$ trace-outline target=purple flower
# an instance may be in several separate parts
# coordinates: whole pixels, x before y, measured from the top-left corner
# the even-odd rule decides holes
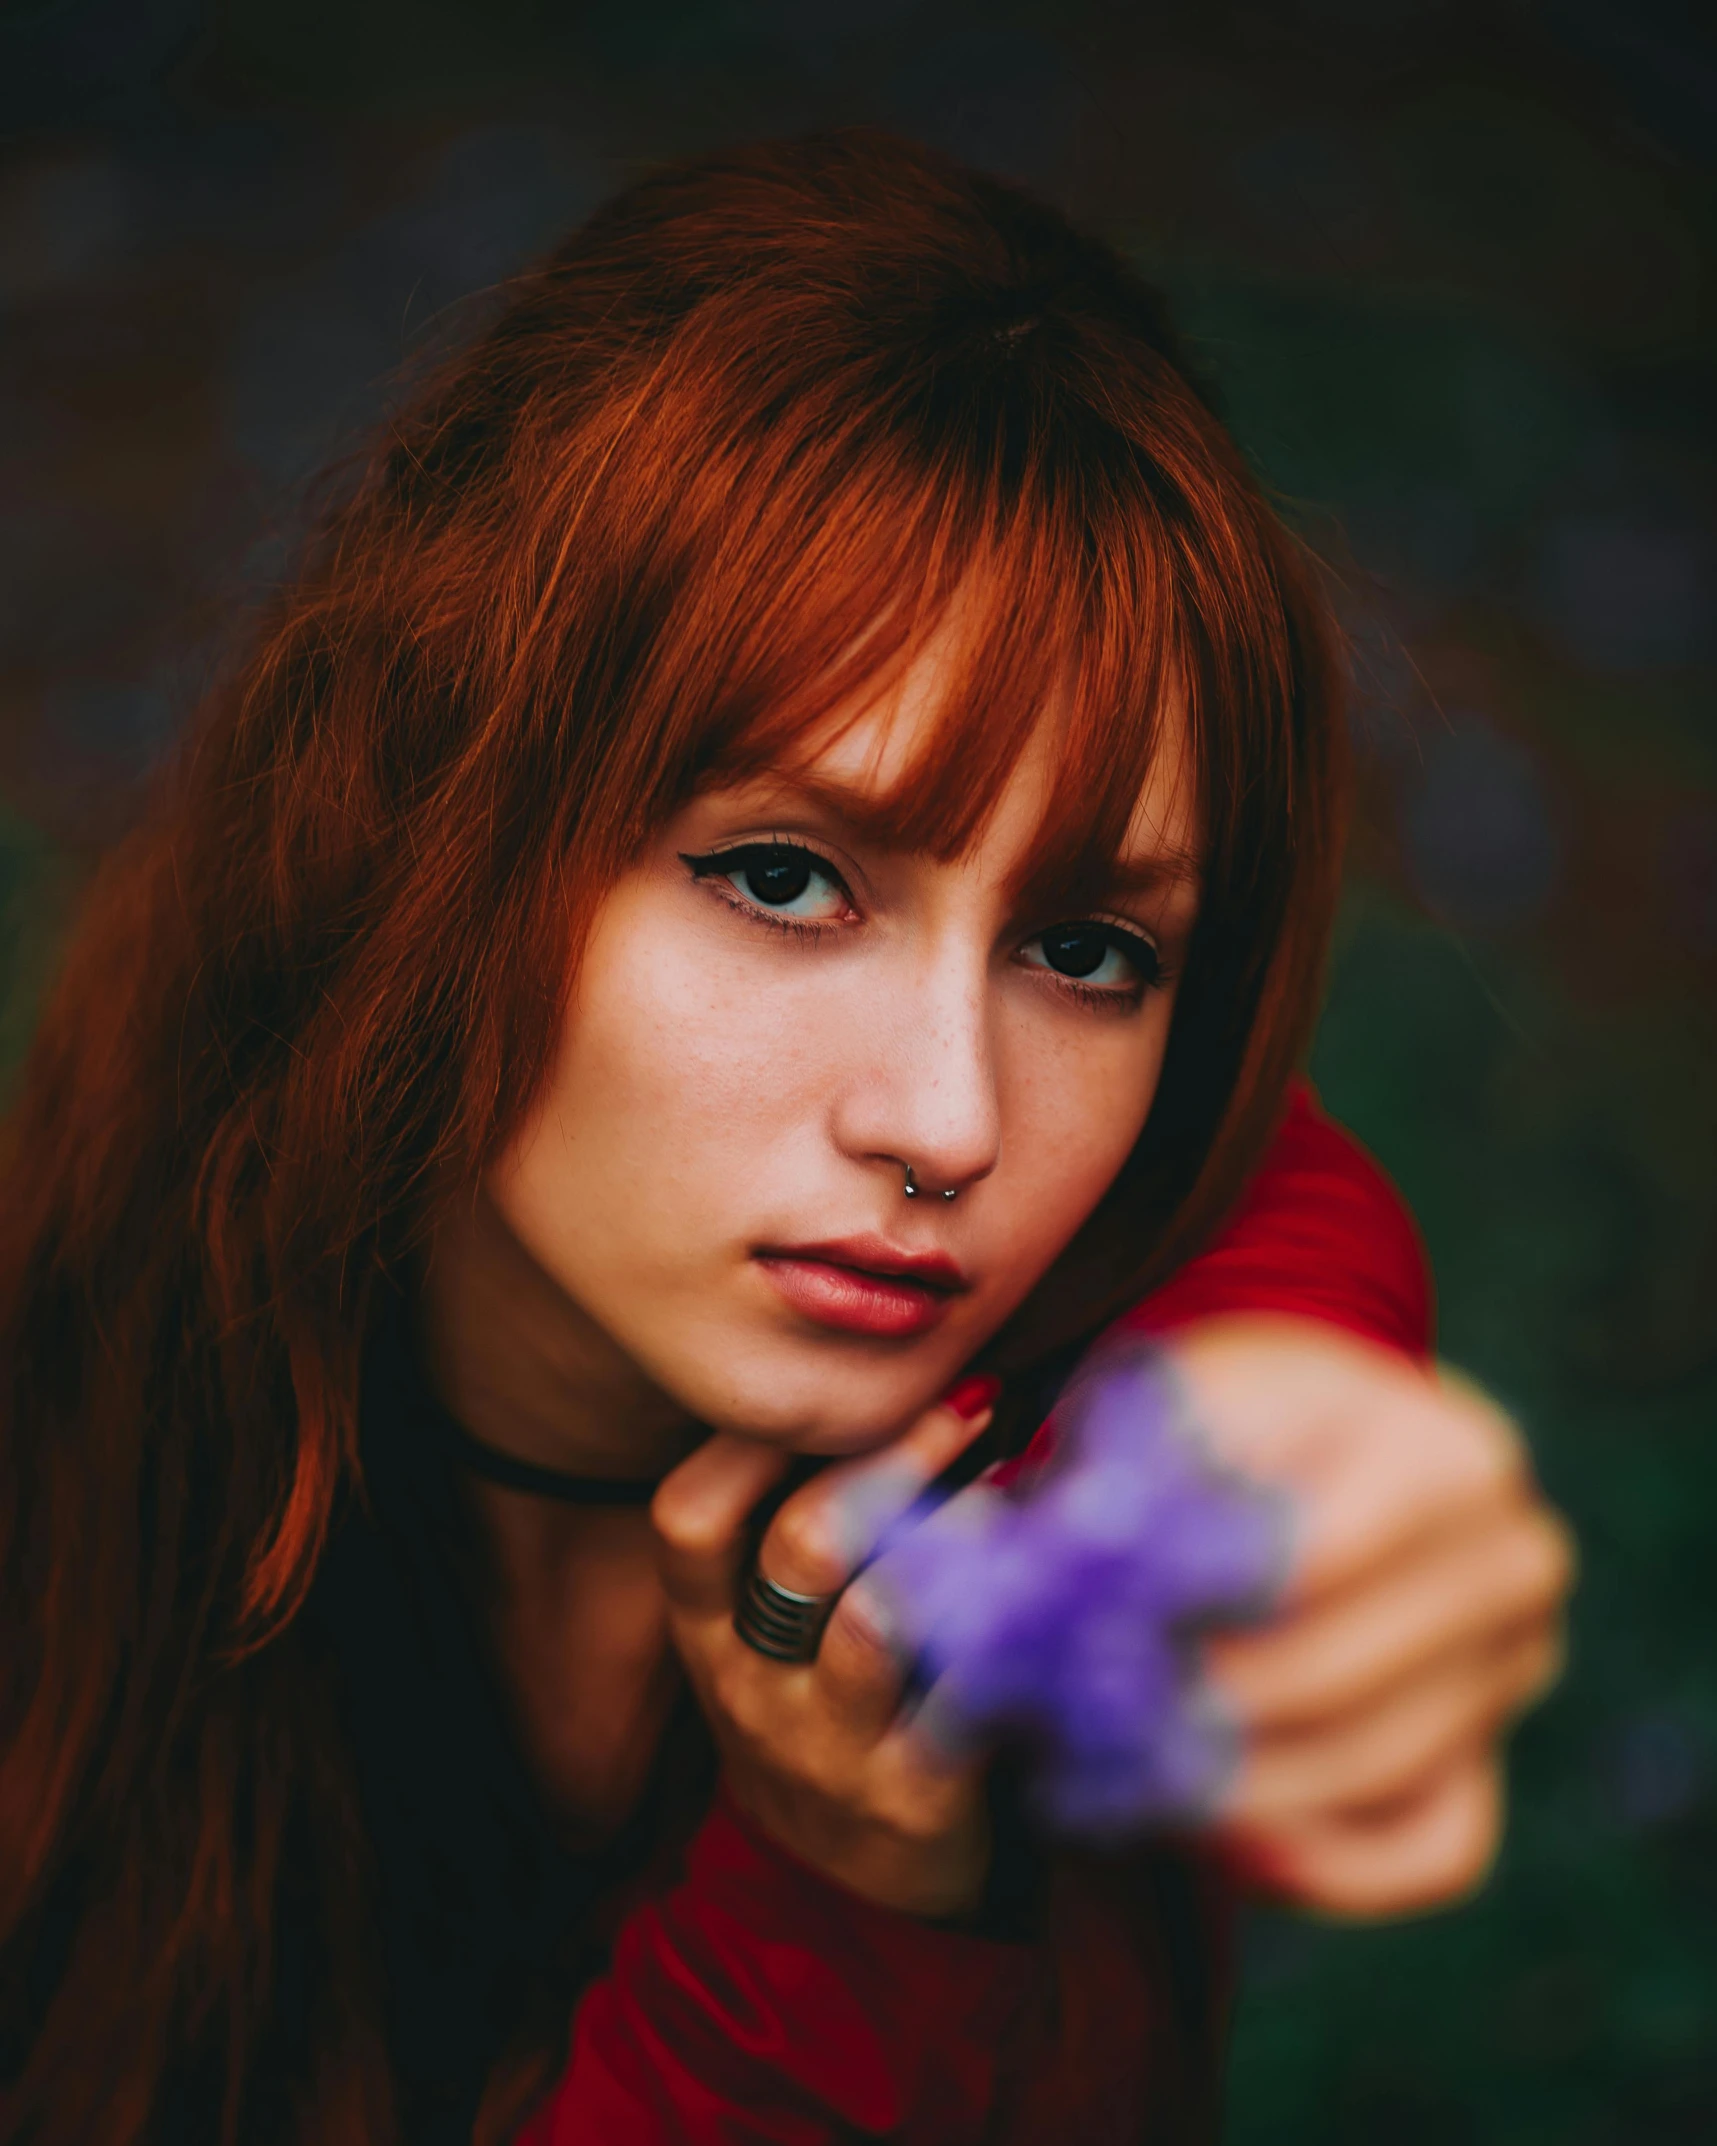
[[[1084,1362],[1054,1409],[1055,1451],[1046,1467],[1015,1493],[978,1485],[931,1511],[919,1506],[891,1531],[865,1577],[927,1687],[914,1724],[940,1747],[956,1754],[1022,1735],[1038,1749],[1037,1797],[1045,1818],[1065,1831],[1104,1837],[1207,1811],[1234,1758],[1233,1739],[1199,1680],[1195,1638],[1206,1626],[1258,1616],[1278,1586],[1286,1560],[1286,1511],[1277,1498],[1219,1468],[1192,1430],[1174,1373],[1159,1351],[1135,1339],[1098,1350]]]

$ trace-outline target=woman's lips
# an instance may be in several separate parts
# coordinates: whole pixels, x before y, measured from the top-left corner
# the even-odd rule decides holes
[[[822,1325],[844,1331],[881,1337],[908,1338],[930,1330],[946,1315],[954,1295],[969,1286],[956,1264],[941,1255],[911,1255],[858,1239],[837,1244],[761,1249],[755,1256],[779,1292],[796,1311]]]

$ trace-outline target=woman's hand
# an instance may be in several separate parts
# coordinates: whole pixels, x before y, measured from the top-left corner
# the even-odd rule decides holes
[[[675,1645],[720,1749],[729,1786],[746,1812],[795,1855],[874,1903],[932,1917],[960,1914],[977,1904],[989,1860],[981,1765],[946,1765],[900,1721],[901,1672],[861,1580],[847,1588],[850,1573],[887,1524],[987,1425],[990,1408],[967,1415],[946,1404],[931,1408],[906,1434],[882,1452],[826,1469],[781,1505],[759,1546],[759,1569],[779,1586],[812,1596],[843,1592],[812,1664],[784,1664],[755,1653],[734,1630],[733,1615],[745,1557],[747,1517],[783,1474],[789,1454],[729,1435],[716,1435],[664,1480],[651,1507]]]
[[[1231,1316],[1189,1327],[1170,1342],[1211,1445],[1226,1463],[1289,1494],[1294,1548],[1285,1592],[1268,1624],[1208,1642],[1208,1672],[1243,1735],[1243,1761],[1217,1822],[1237,1863],[1271,1890],[1304,1906],[1343,1916],[1388,1916],[1441,1904],[1472,1890],[1486,1875],[1501,1836],[1500,1738],[1509,1721],[1554,1681],[1563,1659],[1562,1613],[1575,1565],[1569,1532],[1537,1493],[1519,1433],[1493,1403],[1454,1377],[1429,1374],[1387,1351],[1309,1321]]]

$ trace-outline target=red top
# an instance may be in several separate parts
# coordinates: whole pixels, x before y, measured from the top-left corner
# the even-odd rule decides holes
[[[1107,2142],[1213,2137],[1219,2007],[1199,2006],[1164,1929],[1177,1915],[1203,1926],[1205,1954],[1221,1943],[1226,1887],[1198,1851],[1159,1846],[1122,1859],[1057,1856],[1040,1943],[1009,1942],[934,1925],[865,1902],[795,1860],[719,1794],[670,1883],[621,1924],[608,1968],[578,2003],[565,2070],[515,2146],[821,2146],[879,2136],[911,2146],[1003,2139],[1020,2146],[1107,2146]],[[1416,1355],[1429,1349],[1431,1310],[1426,1263],[1411,1221],[1382,1171],[1299,1090],[1268,1158],[1220,1240],[1118,1323],[1156,1333],[1220,1311],[1277,1311],[1324,1320]]]

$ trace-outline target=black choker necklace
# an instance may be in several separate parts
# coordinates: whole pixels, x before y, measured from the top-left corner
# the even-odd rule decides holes
[[[658,1487],[658,1479],[590,1476],[557,1470],[518,1459],[472,1436],[464,1427],[443,1412],[443,1427],[456,1458],[472,1473],[506,1488],[574,1504],[611,1507],[644,1507],[650,1503]]]

